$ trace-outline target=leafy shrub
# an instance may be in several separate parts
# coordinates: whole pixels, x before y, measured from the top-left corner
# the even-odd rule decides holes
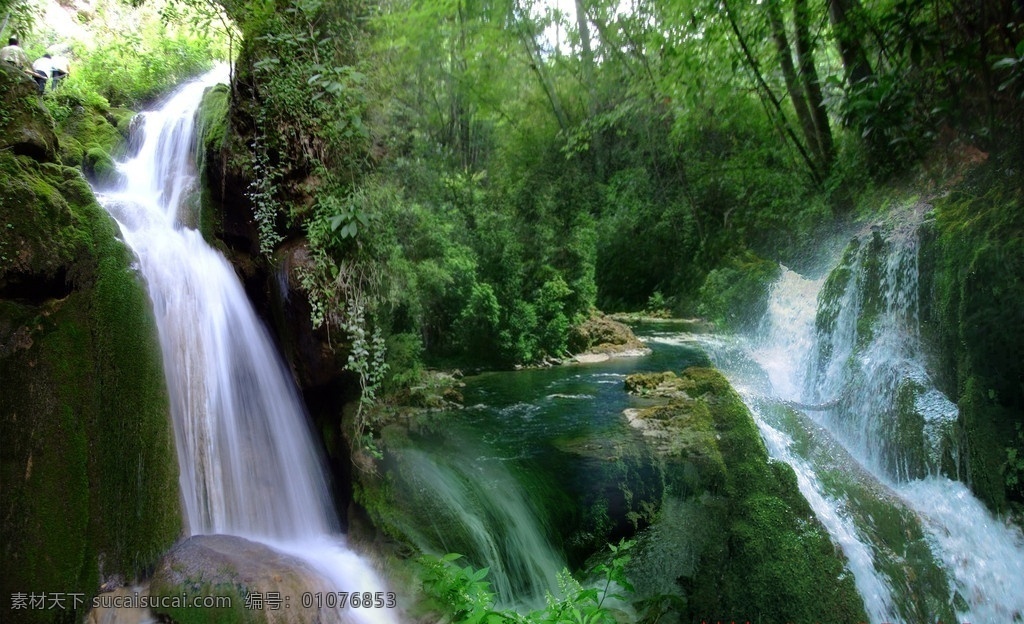
[[[764,315],[770,288],[779,273],[778,265],[760,258],[747,250],[724,266],[710,271],[699,293],[700,302],[698,310],[704,317],[722,327],[739,330],[749,328]]]
[[[632,593],[633,589],[626,576],[625,570],[630,558],[629,552],[636,542],[623,540],[617,545],[609,544],[610,553],[607,561],[598,565],[584,575],[595,580],[594,586],[585,588],[565,569],[557,579],[560,597],[548,594],[546,608],[523,615],[511,610],[497,610],[494,604],[494,595],[486,578],[489,568],[474,569],[470,566],[459,567],[455,563],[462,555],[452,553],[441,557],[425,556],[419,558],[421,585],[431,608],[444,612],[453,622],[468,623],[492,623],[509,622],[523,624],[559,624],[568,623],[591,624],[613,624],[618,621],[605,603],[609,599],[626,600],[627,596],[621,592]]]

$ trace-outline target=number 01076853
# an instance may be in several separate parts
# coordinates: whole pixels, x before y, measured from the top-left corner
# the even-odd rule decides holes
[[[367,608],[394,608],[396,604],[396,594],[392,592],[304,592],[301,597],[302,606],[306,608]]]

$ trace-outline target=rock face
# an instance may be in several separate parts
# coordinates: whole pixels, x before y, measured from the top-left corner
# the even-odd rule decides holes
[[[318,608],[314,595],[323,596],[332,591],[320,575],[302,560],[275,550],[268,546],[239,537],[224,535],[193,536],[174,546],[160,561],[150,583],[150,594],[169,598],[186,595],[189,602],[196,597],[230,598],[230,606],[215,606],[223,621],[281,623],[297,623],[319,622],[326,624],[342,621],[335,610],[326,608],[324,600]],[[155,608],[156,612],[171,616],[176,622],[209,621],[209,612],[187,606]]]
[[[112,186],[120,182],[122,176],[116,169],[114,158],[119,157],[126,149],[133,112],[121,109],[111,109],[104,111],[76,104],[58,126],[60,137],[60,157],[63,164],[80,168],[90,181],[100,187]]]
[[[1019,331],[1024,321],[1024,187],[1021,181],[1019,161],[1001,162],[994,160],[970,173],[962,184],[935,202],[934,221],[925,221],[921,232],[922,246],[920,258],[922,303],[921,316],[922,334],[934,343],[941,390],[960,408],[958,424],[969,452],[962,454],[961,472],[977,495],[995,511],[1004,511],[1010,502],[1024,503],[1024,435],[1024,332]]]
[[[40,591],[81,593],[86,603],[105,578],[138,578],[179,535],[180,523],[176,458],[158,343],[147,296],[132,267],[133,255],[116,237],[116,223],[99,207],[79,170],[54,164],[56,142],[50,120],[16,75],[0,67],[0,118],[5,119],[0,135],[0,427],[3,455],[0,472],[3,488],[0,516],[0,554],[3,570],[0,593]],[[69,621],[80,618],[82,609],[12,611],[10,600],[3,600],[1,621]]]
[[[683,621],[764,621],[768,622],[867,621],[863,605],[845,565],[845,558],[837,551],[798,488],[795,473],[785,464],[770,460],[750,413],[724,377],[713,369],[693,367],[681,372],[629,376],[626,383],[630,391],[647,397],[657,404],[627,412],[629,423],[640,431],[649,448],[666,464],[666,500],[658,521],[641,535],[631,572],[639,593],[678,595],[685,603],[678,609]]]

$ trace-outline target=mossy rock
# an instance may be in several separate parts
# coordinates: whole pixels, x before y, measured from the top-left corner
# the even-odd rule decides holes
[[[218,84],[206,90],[203,97],[197,113],[196,132],[204,155],[220,150],[224,145],[228,130],[228,115],[230,103],[230,90],[228,86],[223,84]]]
[[[114,159],[120,157],[126,152],[131,123],[134,113],[125,109],[115,109],[103,110],[95,107],[78,104],[72,108],[71,112],[60,124],[57,130],[61,138],[60,158],[64,165],[80,168],[92,182],[100,186],[111,186],[117,183],[121,177],[114,163]]]
[[[685,549],[696,563],[689,574],[680,574],[677,585],[685,605],[679,613],[683,621],[867,621],[864,606],[842,556],[800,492],[794,471],[787,465],[770,460],[750,412],[722,374],[711,368],[691,367],[679,375],[691,397],[654,408],[645,418],[671,423],[679,456],[702,460],[681,463],[683,470],[669,471],[667,479],[689,486],[674,489],[673,496],[681,497],[683,509],[706,524],[700,539],[689,540]]]
[[[42,106],[34,81],[9,64],[3,62],[0,66],[0,151],[11,150],[14,154],[28,156],[41,162],[56,162],[59,144],[53,128],[53,121],[47,110]]]
[[[569,333],[568,346],[571,353],[576,354],[586,353],[615,354],[646,349],[645,345],[639,340],[628,326],[598,311],[594,311],[589,318],[571,328]]]
[[[650,395],[663,397],[686,396],[682,379],[672,371],[651,373],[639,373],[628,375],[623,383],[628,393],[641,396],[646,396]]]
[[[889,473],[904,479],[919,479],[931,474],[943,473],[955,479],[957,470],[955,460],[959,437],[956,431],[958,408],[937,390],[925,388],[919,381],[908,378],[900,382],[896,395],[896,404],[893,417],[883,422],[882,437],[887,447],[883,452]]]
[[[4,571],[1,592],[40,591],[93,594],[103,578],[138,579],[179,535],[181,528],[176,457],[155,325],[146,293],[132,268],[133,254],[116,238],[116,225],[95,201],[79,170],[0,151],[0,328],[0,438],[5,441],[0,473],[4,487],[0,528]],[[14,614],[5,600],[0,620],[45,622],[81,619],[80,611],[36,610]]]
[[[131,118],[123,122],[116,117],[110,116],[108,111],[104,111],[94,107],[83,105],[76,105],[68,116],[63,120],[58,129],[61,136],[73,139],[83,146],[95,146],[111,155],[119,155],[124,146],[126,138],[117,125],[124,122],[126,131]],[[122,111],[121,118],[127,117],[128,111]]]
[[[970,452],[960,454],[966,465],[961,466],[973,490],[995,511],[1005,511],[1008,499],[1024,505],[1024,483],[1006,478],[1004,464],[1011,448],[1024,456],[1024,447],[1016,434],[1016,426],[1024,422],[1024,334],[1019,330],[1024,321],[1024,198],[1019,162],[996,158],[976,170],[949,194],[935,201],[934,218],[924,239],[922,284],[927,284],[930,297],[921,308],[925,336],[936,345],[944,393],[955,399],[960,409],[959,429]]]
[[[110,109],[106,116],[108,123],[113,126],[124,140],[129,139],[132,131],[134,121],[136,117],[135,111],[128,109],[115,107]]]
[[[85,149],[78,140],[69,136],[65,136],[60,143],[60,158],[62,163],[67,166],[78,168],[82,167],[85,157]]]
[[[86,150],[82,164],[82,168],[85,173],[97,186],[106,188],[115,187],[120,184],[123,178],[110,154],[99,146],[93,145]]]

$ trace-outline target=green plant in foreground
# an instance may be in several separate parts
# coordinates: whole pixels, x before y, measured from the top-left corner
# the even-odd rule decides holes
[[[1006,460],[1003,465],[1003,472],[1006,486],[1009,491],[1020,491],[1024,492],[1024,429],[1020,423],[1016,423],[1016,446],[1009,446],[1005,449],[1006,453]]]
[[[557,578],[560,599],[548,593],[546,608],[525,615],[509,609],[499,610],[494,607],[494,595],[486,578],[490,568],[475,569],[469,565],[462,567],[454,563],[463,556],[453,553],[442,556],[424,555],[417,560],[421,568],[420,575],[423,591],[433,607],[445,612],[452,622],[471,624],[511,622],[525,624],[548,624],[563,623],[586,624],[612,623],[617,622],[611,609],[605,605],[607,600],[627,601],[627,596],[620,592],[633,593],[633,588],[626,577],[625,569],[630,559],[628,552],[636,543],[630,540],[623,540],[617,545],[609,544],[610,556],[607,562],[596,566],[585,574],[586,578],[596,578],[597,583],[585,588],[565,569]]]

